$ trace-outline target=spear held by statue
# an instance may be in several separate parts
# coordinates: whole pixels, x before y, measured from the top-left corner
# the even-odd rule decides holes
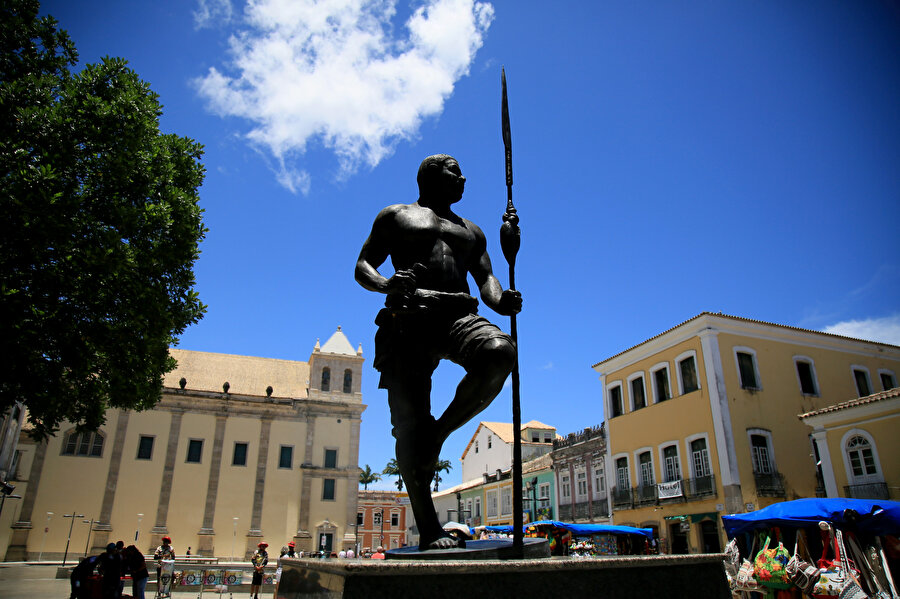
[[[509,290],[515,290],[515,263],[520,244],[520,230],[518,226],[519,218],[512,199],[512,160],[511,135],[505,69],[501,69],[501,110],[502,134],[505,150],[505,168],[507,191],[507,205],[500,231],[501,248],[509,266]],[[511,314],[510,335],[517,349],[516,356],[512,371],[512,415],[514,436],[513,459],[513,548],[518,553],[518,557],[522,557],[524,553],[523,528],[522,473],[521,448],[521,420],[517,328],[516,314]]]

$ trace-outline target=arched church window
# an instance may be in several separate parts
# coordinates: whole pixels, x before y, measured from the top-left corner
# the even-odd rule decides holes
[[[102,453],[104,438],[100,432],[79,432],[73,429],[66,436],[63,445],[62,455],[101,457]]]
[[[322,370],[321,382],[320,389],[323,391],[330,391],[330,368],[326,367]]]
[[[351,368],[344,371],[343,382],[343,393],[352,393],[352,381],[353,377]]]

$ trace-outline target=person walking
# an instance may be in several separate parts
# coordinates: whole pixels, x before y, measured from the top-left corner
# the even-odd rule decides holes
[[[268,544],[263,541],[258,544],[258,548],[254,553],[250,561],[254,568],[251,583],[250,594],[254,599],[258,599],[259,595],[259,591],[262,584],[264,569],[268,562],[268,554],[266,550]]]

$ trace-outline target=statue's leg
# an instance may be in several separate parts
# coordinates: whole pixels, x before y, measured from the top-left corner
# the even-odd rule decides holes
[[[402,381],[394,381],[388,391],[393,429],[392,433],[396,440],[396,456],[399,469],[406,486],[420,538],[419,549],[423,550],[431,548],[455,546],[456,542],[447,542],[448,534],[443,530],[437,517],[431,495],[431,483],[441,446],[435,433],[436,423],[430,412],[430,398],[431,382],[429,374],[414,382],[409,376]]]
[[[437,422],[437,434],[440,444],[451,434],[489,406],[493,399],[499,394],[506,379],[511,372],[516,359],[516,349],[507,338],[499,337],[485,340],[475,354],[463,365],[466,370],[466,374],[458,386],[454,398]]]

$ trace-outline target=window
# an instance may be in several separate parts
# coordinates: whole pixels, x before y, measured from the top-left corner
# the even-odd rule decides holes
[[[863,397],[871,395],[871,386],[869,380],[869,375],[868,370],[861,367],[853,367],[853,373],[859,397]]]
[[[509,486],[505,488],[501,489],[501,515],[508,515],[512,513],[512,490]]]
[[[322,369],[321,379],[321,383],[320,387],[321,391],[330,391],[330,368],[326,367]]]
[[[761,474],[771,474],[773,470],[770,455],[768,440],[766,436],[759,434],[750,434],[752,464],[754,473]]]
[[[639,468],[640,466],[641,486],[648,487],[654,485],[655,481],[653,472],[652,457],[651,452],[647,451],[638,454]]]
[[[246,466],[247,460],[247,454],[248,444],[243,442],[235,442],[234,447],[232,465],[235,466]]]
[[[545,431],[543,434],[543,439],[545,443],[551,443],[552,441],[552,435],[550,431]]]
[[[67,455],[93,457],[101,457],[102,453],[104,438],[102,434],[98,431],[94,432],[89,431],[80,433],[74,430],[67,435],[63,448],[62,454]]]
[[[681,394],[686,394],[695,391],[699,389],[697,374],[695,357],[692,355],[683,359],[678,362],[679,382],[681,386]]]
[[[201,461],[203,444],[203,440],[195,439],[190,439],[188,445],[186,460],[189,463],[200,463]]]
[[[550,499],[550,483],[541,483],[538,488],[538,495],[540,499]]]
[[[479,452],[479,444],[477,439],[475,442],[474,450],[476,454]]]
[[[678,452],[677,445],[672,444],[663,448],[664,474],[665,479],[664,482],[669,482],[676,481],[681,479],[680,465],[678,457]]]
[[[343,377],[343,393],[348,394],[352,392],[352,388],[353,376],[351,369],[345,369]]]
[[[576,473],[576,487],[577,495],[580,500],[586,498],[587,494],[587,479],[586,472],[580,471]]]
[[[496,518],[498,514],[498,504],[497,493],[496,491],[497,490],[486,492],[486,518]]]
[[[382,523],[383,516],[383,512],[379,510],[373,513],[373,524],[376,526],[380,526]]]
[[[284,468],[288,469],[292,468],[293,450],[293,446],[285,446],[280,446],[279,459],[279,468]]]
[[[628,466],[628,462],[626,457],[622,457],[617,459],[616,460],[616,475],[617,487],[621,490],[630,488],[630,478]]]
[[[335,479],[325,478],[323,481],[323,491],[322,500],[335,500]]]
[[[561,496],[565,499],[570,498],[571,494],[571,489],[570,478],[568,474],[561,476],[560,481]]]
[[[795,361],[801,393],[805,395],[818,395],[815,373],[813,363],[810,359],[802,358],[797,357]]]
[[[654,396],[657,403],[670,399],[669,378],[667,365],[660,368],[652,372],[652,378],[654,390]]]
[[[847,441],[846,448],[852,471],[853,477],[862,477],[872,475],[877,475],[877,470],[871,445],[867,439],[860,435],[855,435]]]
[[[896,379],[893,372],[882,370],[879,373],[883,390],[887,390],[895,388],[897,386]]]
[[[691,458],[694,477],[704,477],[709,476],[711,472],[708,453],[707,442],[705,438],[699,438],[690,442]]]
[[[630,387],[632,403],[632,409],[637,410],[646,406],[646,399],[645,395],[643,375],[640,375],[636,378],[630,380]]]
[[[604,469],[602,465],[594,465],[593,472],[594,470],[594,478],[593,487],[596,492],[601,493],[605,492],[605,482]]]
[[[391,514],[391,526],[394,527],[398,527],[399,525],[399,513],[393,512]]]
[[[755,389],[759,388],[755,358],[754,354],[747,351],[737,351],[736,356],[740,379],[742,388],[747,389]]]
[[[137,454],[137,459],[142,460],[151,460],[154,441],[154,437],[141,435],[139,439]]]
[[[492,435],[488,435],[487,438],[487,448],[490,449],[491,449],[492,445]]]
[[[621,385],[617,385],[609,388],[610,418],[620,416],[624,413],[622,402],[622,392]]]
[[[476,518],[480,518],[481,516],[481,498],[477,496],[474,500],[474,517]]]
[[[337,468],[337,449],[324,449],[324,467],[329,468]]]
[[[362,512],[357,512],[357,516],[356,521],[357,526],[360,526],[364,524],[364,513]]]
[[[532,432],[531,441],[534,443],[539,443],[540,441],[540,434],[537,432]]]

